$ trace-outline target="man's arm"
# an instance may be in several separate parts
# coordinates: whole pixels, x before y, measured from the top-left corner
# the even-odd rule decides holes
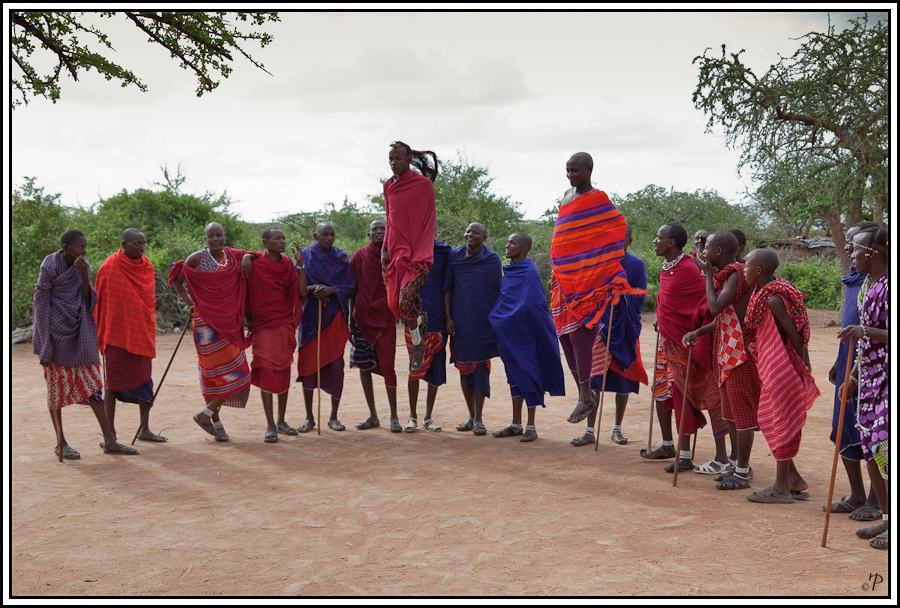
[[[777,323],[787,336],[795,350],[802,360],[806,361],[809,368],[808,358],[802,336],[796,328],[785,307],[782,298],[774,294],[767,302],[768,305]]]
[[[716,292],[713,279],[714,269],[707,266],[707,271],[705,272],[706,282],[706,294],[710,312],[713,317],[717,316],[729,306],[733,303],[736,297],[739,283],[739,278],[736,272],[731,274],[720,292]]]
[[[455,336],[456,332],[455,323],[452,317],[451,305],[452,301],[452,290],[450,291],[445,291],[443,294],[445,314],[445,327],[448,335]]]
[[[50,323],[51,298],[50,291],[53,279],[50,271],[45,264],[41,264],[39,277],[35,287],[35,293],[33,307],[33,345],[34,351],[39,357],[41,365],[46,367],[53,363],[53,347],[49,329]]]
[[[686,346],[693,346],[694,344],[700,336],[707,335],[713,332],[715,323],[712,322],[694,331],[686,333],[682,339],[682,343]]]

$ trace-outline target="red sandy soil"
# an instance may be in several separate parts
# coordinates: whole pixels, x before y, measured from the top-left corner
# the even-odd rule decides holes
[[[265,420],[256,388],[245,411],[225,408],[222,418],[232,440],[218,444],[190,419],[201,407],[195,353],[189,337],[181,344],[152,413],[151,428],[170,437],[168,444],[137,442],[140,456],[103,455],[98,425],[88,407],[70,406],[64,410],[65,435],[83,459],[58,463],[41,368],[28,343],[12,346],[11,469],[11,595],[15,596],[642,596],[885,596],[888,592],[888,552],[877,551],[853,534],[861,525],[842,514],[832,514],[827,548],[821,547],[833,447],[828,439],[834,393],[826,378],[836,353],[836,312],[811,310],[813,370],[822,394],[809,414],[796,464],[809,483],[812,499],[787,505],[754,504],[743,498],[749,491],[716,491],[712,476],[682,472],[675,488],[661,461],[646,461],[637,454],[647,444],[650,398],[646,389],[632,398],[624,421],[625,447],[610,442],[615,400],[605,399],[598,450],[568,444],[585,426],[566,423],[577,393],[569,376],[566,397],[553,397],[537,415],[538,441],[531,443],[455,431],[466,412],[455,369],[448,370],[449,384],[441,388],[434,418],[445,430],[436,434],[421,429],[425,390],[421,390],[418,432],[393,434],[388,429],[387,403],[380,376],[374,379],[382,427],[361,432],[353,427],[368,415],[356,370],[348,370],[339,417],[349,429],[281,438],[279,444],[263,444]],[[512,412],[501,361],[496,358],[484,420],[490,432],[508,425]],[[751,462],[755,473],[754,490],[774,482],[775,462],[758,433]],[[139,422],[135,405],[119,404],[117,422],[120,439],[130,441]],[[154,376],[158,380],[177,342],[178,335],[159,336]],[[398,347],[401,424],[407,422],[406,351]],[[652,375],[653,314],[646,314],[642,343],[644,363]],[[304,420],[301,390],[291,388],[287,421],[297,426]],[[700,433],[695,463],[707,462],[715,453],[709,426]],[[850,491],[843,469],[838,470],[835,500]],[[654,444],[661,437],[654,421]]]

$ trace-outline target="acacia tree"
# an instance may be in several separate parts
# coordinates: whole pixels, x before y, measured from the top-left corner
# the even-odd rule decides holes
[[[29,103],[29,96],[42,96],[55,102],[60,96],[60,78],[64,71],[77,81],[81,71],[95,70],[108,80],[117,79],[123,86],[134,85],[144,92],[148,88],[134,73],[107,58],[101,53],[114,50],[106,33],[86,22],[85,12],[61,12],[11,11],[11,37],[12,63],[15,67],[12,83],[20,98],[12,98],[12,108]],[[214,90],[221,82],[216,77],[227,78],[232,71],[233,53],[242,55],[259,69],[266,71],[262,63],[255,60],[243,47],[249,42],[258,42],[262,48],[274,40],[269,33],[242,30],[228,21],[229,16],[236,21],[258,27],[266,23],[280,21],[276,12],[209,12],[103,11],[96,14],[107,19],[121,15],[148,37],[148,41],[163,47],[178,61],[183,69],[193,71],[198,80],[197,95]],[[33,64],[32,56],[38,47],[57,61],[54,67],[48,74],[41,74]],[[86,37],[94,40],[94,49],[81,41]]]
[[[845,227],[862,219],[865,198],[870,196],[873,220],[883,225],[889,180],[888,171],[890,125],[888,93],[889,34],[886,21],[869,22],[867,16],[851,20],[848,27],[840,31],[830,23],[827,32],[810,32],[792,57],[783,57],[760,78],[740,60],[743,51],[728,54],[723,44],[720,57],[708,51],[693,60],[700,67],[699,82],[692,96],[695,107],[708,115],[707,133],[718,127],[724,129],[727,146],[742,150],[740,166],[752,168],[754,178],[770,188],[764,195],[818,216],[827,224],[838,247],[843,247]]]

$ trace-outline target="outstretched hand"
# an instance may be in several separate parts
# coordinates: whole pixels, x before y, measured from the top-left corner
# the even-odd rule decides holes
[[[296,242],[292,241],[291,244],[291,249],[295,260],[298,266],[303,267],[304,265],[302,255],[302,249]]]

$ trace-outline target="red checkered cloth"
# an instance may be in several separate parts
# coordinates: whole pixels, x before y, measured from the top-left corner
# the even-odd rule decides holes
[[[717,361],[719,385],[724,383],[731,371],[748,359],[744,343],[742,326],[733,304],[729,304],[716,318],[715,323],[714,346]],[[728,265],[714,275],[713,282],[717,293],[721,291],[732,274],[738,276],[738,284],[735,296],[734,303],[740,300],[751,290],[743,274],[744,264],[736,262]]]
[[[749,360],[734,368],[726,380],[721,384],[720,389],[722,400],[722,414],[725,419],[735,423],[737,430],[758,430],[757,410],[758,411],[761,386],[757,367],[753,359]]]
[[[150,357],[131,353],[125,349],[112,345],[108,346],[104,355],[105,371],[105,385],[107,389],[114,391],[131,391],[142,386],[151,379],[152,371],[152,361]]]
[[[48,394],[47,401],[48,409],[60,409],[65,406],[73,403],[89,405],[89,398],[93,398],[99,402],[103,402],[102,394],[101,367],[97,365],[68,367],[53,364],[43,367],[44,378],[47,384]]]

